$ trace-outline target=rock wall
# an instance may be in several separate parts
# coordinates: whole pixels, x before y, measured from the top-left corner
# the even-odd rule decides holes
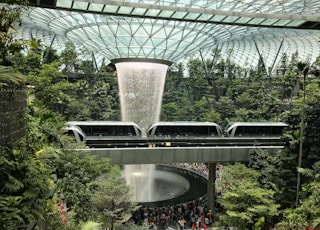
[[[0,89],[0,148],[11,148],[15,146],[22,137],[26,134],[27,124],[25,117],[25,113],[27,108],[27,90],[16,90]]]

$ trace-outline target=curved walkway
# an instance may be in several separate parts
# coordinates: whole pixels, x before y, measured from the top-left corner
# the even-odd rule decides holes
[[[156,225],[158,230],[186,229],[204,229],[203,227],[206,226],[205,229],[214,229],[214,228],[210,226],[212,223],[212,216],[211,211],[206,205],[202,196],[198,199],[187,202],[163,207],[157,207],[153,208],[145,207],[140,208],[137,212],[134,213],[132,220],[137,224],[149,223],[151,227],[153,223]],[[207,181],[208,175],[208,169],[205,164],[201,163],[195,163],[193,164],[178,164],[168,165],[178,168],[190,171],[206,179]],[[222,165],[217,165],[217,179],[220,180],[220,176]],[[168,166],[167,164],[162,166]],[[193,224],[195,228],[192,228]]]

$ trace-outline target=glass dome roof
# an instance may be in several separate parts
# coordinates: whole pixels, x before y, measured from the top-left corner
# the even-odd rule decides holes
[[[120,58],[144,58],[161,59],[173,62],[185,61],[191,58],[201,55],[211,55],[214,48],[220,49],[223,57],[230,57],[232,61],[243,66],[256,66],[261,53],[267,67],[273,66],[274,61],[278,62],[281,56],[286,52],[289,56],[297,51],[301,60],[314,61],[320,53],[320,2],[316,0],[219,0],[215,1],[205,0],[132,0],[122,1],[100,0],[33,0],[30,5],[34,5],[22,16],[22,25],[19,29],[18,37],[26,39],[36,38],[41,40],[44,44],[49,46],[53,40],[53,48],[60,50],[64,48],[64,43],[69,40],[75,44],[83,54],[94,55],[96,60],[101,63],[104,58],[108,61]]]

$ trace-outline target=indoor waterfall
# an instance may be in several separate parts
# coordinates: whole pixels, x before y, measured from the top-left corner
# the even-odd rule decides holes
[[[146,130],[150,124],[159,121],[163,93],[166,74],[169,62],[167,64],[163,61],[157,62],[126,61],[116,60],[115,63],[117,71],[120,99],[122,121],[131,121],[137,123],[142,130],[143,137],[146,135]],[[140,202],[145,202],[152,201],[153,188],[154,179],[153,174],[155,171],[155,165],[125,165],[123,173],[127,184],[131,186],[135,201]]]

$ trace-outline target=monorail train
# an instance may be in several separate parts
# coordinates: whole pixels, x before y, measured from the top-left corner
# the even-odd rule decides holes
[[[63,127],[63,132],[68,136],[73,137],[76,142],[79,143],[85,142],[85,135],[84,133],[79,127],[75,126],[71,126],[67,127]]]
[[[222,131],[219,125],[215,123],[211,122],[197,122],[179,121],[174,122],[158,122],[151,125],[147,130],[147,134],[148,142],[156,146],[190,146],[207,145],[210,139],[210,143],[214,139],[220,139],[222,136]]]
[[[133,122],[111,121],[70,121],[65,123],[64,130],[67,130],[68,134],[74,136],[77,143],[83,142],[90,147],[112,147],[126,145],[131,144],[135,146],[137,141],[141,138],[142,134],[141,130],[137,124]]]
[[[219,125],[215,123],[211,122],[193,122],[179,121],[174,122],[158,122],[151,125],[147,130],[147,137],[152,138],[161,138],[165,137],[172,138],[184,138],[188,137],[193,138],[220,137],[222,136],[222,131]]]
[[[281,138],[283,131],[288,125],[281,122],[240,122],[230,123],[223,132],[219,125],[213,122],[191,122],[187,121],[165,122],[157,122],[149,126],[146,133],[147,137],[142,137],[142,132],[136,123],[132,122],[112,121],[71,121],[66,123],[64,128],[68,135],[74,136],[76,143],[84,143],[87,147],[102,148],[127,147],[175,147],[210,146],[216,146],[245,145],[253,143],[264,144],[277,145],[281,144]]]
[[[284,129],[289,126],[285,123],[281,122],[235,122],[227,125],[224,131],[224,136],[229,137],[239,137],[237,138],[246,137],[255,137],[264,138],[262,137],[271,138],[278,138],[280,139],[283,134]]]

